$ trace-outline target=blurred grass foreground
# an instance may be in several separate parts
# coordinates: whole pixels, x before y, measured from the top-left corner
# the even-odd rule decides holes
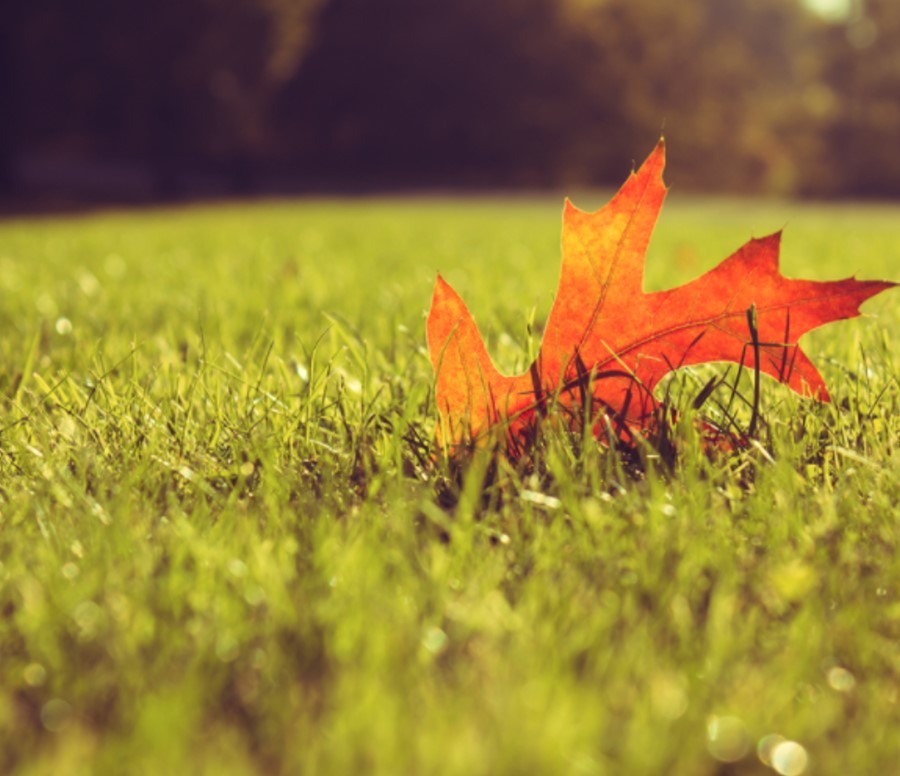
[[[529,187],[616,184],[664,131],[671,142],[671,176],[682,188],[828,197],[896,197],[900,192],[900,5],[894,0],[691,0],[674,4],[649,0],[342,0],[82,0],[13,0],[0,14],[0,186],[8,202],[65,203],[81,199],[134,200],[256,192],[377,190],[401,187]]]
[[[529,362],[558,272],[559,199],[368,199],[158,210],[0,222],[0,772],[7,774],[635,774],[833,776],[894,773],[900,758],[900,602],[898,306],[889,294],[867,303],[871,315],[815,331],[803,344],[831,386],[833,404],[810,403],[767,380],[763,390],[764,447],[718,461],[700,455],[689,404],[711,371],[682,370],[672,392],[684,417],[678,470],[629,475],[613,451],[552,438],[542,455],[544,476],[500,466],[491,477],[478,462],[460,480],[427,456],[435,422],[423,318],[437,267],[465,294],[503,368],[520,368]],[[896,206],[846,208],[689,199],[674,192],[651,247],[646,280],[653,289],[672,286],[703,271],[752,234],[766,234],[789,222],[783,246],[785,273],[805,277],[894,277],[900,262],[900,215]]]

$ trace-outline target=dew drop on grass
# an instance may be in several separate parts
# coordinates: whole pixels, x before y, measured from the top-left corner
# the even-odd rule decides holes
[[[61,572],[64,578],[71,581],[75,579],[79,575],[80,571],[77,565],[72,562],[67,562],[62,567]]]
[[[717,760],[724,762],[735,762],[744,758],[750,750],[751,742],[746,726],[740,718],[732,716],[713,716],[707,720],[707,745],[709,753]]]
[[[443,651],[447,644],[448,640],[447,634],[439,627],[434,626],[427,629],[422,640],[422,644],[426,650],[433,654],[438,654]]]
[[[257,606],[261,604],[265,601],[265,591],[259,585],[251,584],[247,588],[244,594],[244,600],[251,606]]]
[[[778,734],[768,734],[759,739],[757,746],[757,756],[762,763],[768,766],[772,767],[772,753],[776,746],[786,741],[785,737]]]
[[[64,336],[71,334],[73,329],[71,321],[66,317],[59,317],[55,323],[55,330],[59,335]]]
[[[45,683],[47,676],[47,671],[41,664],[34,662],[27,665],[23,671],[23,677],[26,683],[33,687],[37,687],[41,686]]]
[[[659,718],[671,720],[676,720],[683,716],[688,707],[687,683],[681,674],[659,673],[652,678],[650,684],[650,696],[654,711]]]
[[[772,766],[776,772],[784,776],[800,776],[805,770],[808,764],[808,755],[804,747],[796,742],[787,740],[779,743],[772,749]]]
[[[103,626],[105,615],[101,607],[93,601],[87,600],[78,604],[72,611],[72,616],[79,630],[79,638],[83,640],[89,640],[94,638]]]
[[[229,560],[227,565],[229,573],[236,578],[243,578],[247,573],[248,569],[245,563],[241,560],[237,558],[233,558]]]
[[[839,692],[848,693],[854,689],[856,682],[854,675],[848,670],[840,666],[833,666],[827,673],[827,680],[831,688]]]
[[[69,722],[72,712],[71,706],[64,700],[58,698],[54,698],[44,704],[41,710],[41,721],[46,730],[53,732],[61,731]]]

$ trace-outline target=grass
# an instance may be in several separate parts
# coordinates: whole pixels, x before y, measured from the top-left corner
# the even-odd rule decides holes
[[[438,268],[467,299],[502,367],[522,368],[534,352],[558,273],[559,201],[524,199],[307,201],[10,221],[0,224],[0,683],[0,772],[21,774],[128,773],[766,774],[756,745],[787,774],[891,773],[900,759],[900,469],[900,364],[896,292],[866,304],[879,318],[838,323],[803,340],[833,390],[832,405],[807,403],[768,380],[762,386],[767,445],[726,459],[707,459],[685,422],[676,472],[630,475],[612,452],[552,438],[542,454],[543,477],[477,459],[458,481],[420,455],[435,427],[423,319]],[[681,199],[674,193],[654,237],[646,277],[651,289],[679,283],[709,267],[747,238],[787,226],[783,250],[786,273],[826,279],[852,274],[900,279],[900,209]],[[673,392],[685,406],[710,372],[698,369],[675,377]],[[772,749],[773,733],[800,744]]]

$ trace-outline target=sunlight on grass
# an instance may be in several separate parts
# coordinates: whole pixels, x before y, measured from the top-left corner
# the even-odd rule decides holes
[[[432,459],[433,409],[423,321],[437,269],[467,300],[502,368],[521,368],[534,353],[557,280],[561,200],[529,199],[307,201],[0,222],[0,315],[3,320],[0,440],[0,724],[6,732],[0,772],[445,773],[726,773],[889,773],[898,760],[900,556],[898,450],[900,407],[897,294],[890,292],[864,306],[870,317],[824,327],[803,341],[833,390],[834,403],[817,406],[768,381],[763,384],[764,446],[726,459],[702,456],[688,402],[717,366],[677,374],[671,393],[685,404],[676,471],[636,470],[605,448],[550,434],[538,473],[483,458],[460,474]],[[748,239],[786,226],[782,263],[790,276],[900,279],[899,209],[695,200],[671,196],[649,251],[647,287],[664,288],[698,275]]]

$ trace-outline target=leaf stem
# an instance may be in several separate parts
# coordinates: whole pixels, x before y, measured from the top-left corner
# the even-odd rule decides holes
[[[760,350],[758,330],[758,319],[756,305],[752,303],[747,312],[747,316],[754,356],[754,382],[752,408],[751,418],[748,430],[748,437],[755,438],[759,415],[760,387]]]

